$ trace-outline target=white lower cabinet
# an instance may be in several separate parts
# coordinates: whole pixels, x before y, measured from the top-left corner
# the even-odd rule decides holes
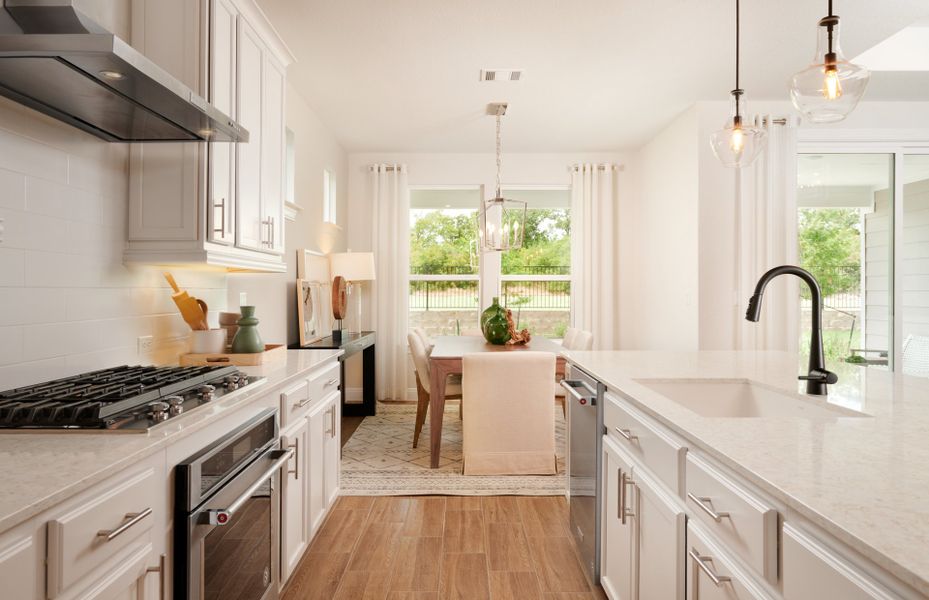
[[[604,437],[603,454],[602,494],[603,499],[602,514],[601,583],[608,596],[613,600],[629,600],[635,597],[635,575],[636,547],[632,521],[622,516],[626,513],[624,483],[632,473],[632,467],[608,437]]]
[[[790,600],[818,600],[825,597],[838,598],[845,600],[886,600],[902,597],[884,590],[879,584],[872,580],[859,569],[806,532],[785,523],[782,530],[783,548],[783,581],[784,597]]]
[[[309,503],[309,518],[311,537],[315,534],[339,493],[339,478],[341,447],[340,440],[340,394],[334,393],[312,407],[308,416],[309,428],[309,442],[307,464],[308,474],[307,479]]]
[[[309,421],[303,417],[282,432],[282,446],[294,449],[294,455],[287,466],[286,473],[282,473],[281,556],[281,574],[280,581],[286,581],[295,569],[308,545],[310,538],[310,529],[308,503],[307,467],[306,460],[309,446],[308,441]]]
[[[609,597],[616,600],[661,598],[671,600],[683,600],[685,591],[684,565],[685,545],[685,512],[678,502],[668,495],[657,482],[631,460],[609,437],[605,437],[603,462],[604,500],[603,513],[602,584]]]
[[[41,575],[39,566],[43,559],[41,547],[41,541],[35,526],[31,523],[26,523],[0,536],[0,581],[3,587],[3,592],[0,596],[28,600],[33,600],[43,597],[41,593]]]
[[[690,521],[687,528],[687,600],[768,600],[773,598],[747,574],[736,566],[734,561],[728,557],[723,547],[715,543],[695,522]],[[790,595],[786,597],[795,600]]]

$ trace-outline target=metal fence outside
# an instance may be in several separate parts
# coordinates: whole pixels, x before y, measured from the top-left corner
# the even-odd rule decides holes
[[[410,309],[431,311],[466,310],[479,309],[478,275],[473,273],[470,267],[444,267],[439,274],[436,269],[414,269],[410,277],[409,299]],[[520,268],[521,274],[502,275],[501,299],[504,306],[516,310],[570,310],[570,268],[566,266],[528,266]]]
[[[862,306],[861,277],[861,265],[844,265],[836,266],[830,265],[828,266],[810,266],[809,270],[820,283],[824,294],[823,304],[829,308],[843,310],[859,310]],[[811,302],[808,289],[801,284],[801,308],[811,308]]]

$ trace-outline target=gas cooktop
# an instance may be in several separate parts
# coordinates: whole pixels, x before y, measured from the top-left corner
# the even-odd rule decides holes
[[[264,379],[246,376],[233,366],[217,367],[206,366],[184,367],[122,366],[92,372],[16,389],[0,392],[0,429],[89,429],[145,431],[185,412]]]

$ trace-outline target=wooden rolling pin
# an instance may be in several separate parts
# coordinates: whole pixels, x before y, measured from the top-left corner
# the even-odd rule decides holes
[[[164,272],[164,276],[175,293],[171,296],[186,323],[194,330],[208,330],[207,316],[208,308],[205,302],[196,298],[189,296],[187,292],[180,290],[173,276],[169,272]]]

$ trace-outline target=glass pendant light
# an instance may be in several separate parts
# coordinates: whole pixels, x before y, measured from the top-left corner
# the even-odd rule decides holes
[[[867,69],[849,62],[842,54],[839,43],[839,17],[833,14],[832,0],[828,1],[829,15],[819,20],[817,46],[812,65],[792,76],[790,84],[790,96],[795,107],[812,123],[833,123],[843,120],[857,105],[864,93],[870,79],[870,73]]]
[[[765,133],[762,129],[748,124],[744,121],[745,113],[744,91],[739,86],[740,9],[739,0],[736,0],[736,27],[735,76],[735,88],[731,92],[732,99],[731,114],[723,128],[712,134],[711,139],[711,146],[715,155],[725,167],[740,168],[752,164],[759,154],[764,145]]]
[[[488,111],[496,116],[496,192],[495,197],[483,202],[478,216],[478,228],[479,246],[482,252],[498,252],[519,249],[522,245],[526,220],[527,202],[503,198],[501,187],[502,147],[501,140],[501,120],[506,111],[507,103],[490,104]]]

